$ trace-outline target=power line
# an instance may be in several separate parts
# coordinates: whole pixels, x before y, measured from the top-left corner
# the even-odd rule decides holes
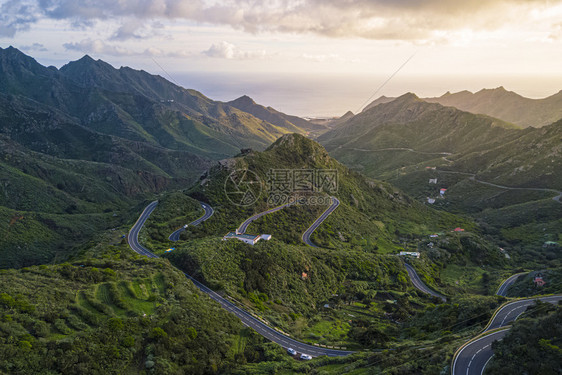
[[[416,55],[417,51],[416,51],[388,78],[378,87],[375,91],[359,108],[355,113],[359,113],[372,99],[395,75]]]
[[[151,56],[151,58],[156,65],[168,76],[168,78],[178,86],[180,86],[178,82],[174,80],[172,76],[154,59],[155,58]]]

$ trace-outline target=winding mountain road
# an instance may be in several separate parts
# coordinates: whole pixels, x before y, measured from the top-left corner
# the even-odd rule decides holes
[[[411,148],[394,147],[390,148],[374,149],[375,150],[369,149],[354,148],[346,147],[340,147],[344,149],[349,149],[358,151],[367,152],[371,152],[392,151],[407,151],[415,153],[430,155],[452,155],[452,153],[448,152],[432,152],[418,151]]]
[[[314,247],[319,247],[313,243],[310,239],[310,237],[312,234],[333,211],[339,206],[340,202],[338,199],[332,196],[331,199],[332,203],[315,221],[302,235],[302,241],[308,245]]]
[[[498,289],[495,295],[504,296],[504,298],[507,294],[507,289],[516,281],[518,277],[524,274],[526,274],[526,272],[521,272],[523,273],[518,273],[511,276],[502,283]]]
[[[203,292],[207,294],[210,298],[219,303],[222,307],[236,316],[241,320],[243,324],[253,329],[258,333],[275,343],[285,348],[291,347],[300,353],[305,353],[315,357],[324,355],[329,356],[346,356],[353,353],[352,351],[340,350],[319,347],[299,342],[277,331],[252,315],[221,296],[209,288],[205,286],[184,272],[184,275],[188,278]],[[143,226],[150,215],[157,205],[159,201],[154,201],[145,208],[131,229],[127,237],[131,249],[139,254],[152,258],[157,258],[157,256],[141,245],[138,241],[138,236]],[[212,215],[208,215],[203,221],[209,218]]]
[[[478,183],[490,186],[507,190],[521,190],[536,191],[551,192],[559,194],[551,199],[558,202],[558,203],[562,203],[562,191],[554,190],[556,189],[544,188],[520,187],[513,187],[501,185],[496,184],[476,179],[476,175],[472,173],[442,170],[438,169],[437,171],[442,173],[459,174],[465,175],[469,176],[469,179]]]
[[[476,175],[472,173],[441,170],[436,171],[447,173],[463,174],[470,176],[470,179],[476,182],[490,186],[510,190],[521,190],[540,191],[557,193],[558,195],[552,198],[554,200],[562,204],[562,192],[554,189],[544,188],[511,187],[492,183],[476,179]],[[400,147],[390,148],[377,149],[373,150],[367,149],[344,147],[340,147],[338,148],[349,149],[364,152],[398,151],[405,151],[422,154],[431,155],[446,155],[442,158],[449,163],[453,162],[445,157],[449,156],[453,154],[449,152],[428,152],[415,150],[411,148],[404,148]]]
[[[204,216],[202,216],[196,220],[188,224],[187,226],[196,226],[208,219],[212,216],[214,212],[213,208],[208,205],[208,204],[201,202],[199,202],[201,206],[204,210],[205,211],[203,215]],[[182,227],[172,233],[169,237],[169,241],[170,240],[175,242],[180,240],[180,235],[184,230],[185,232],[186,227]]]
[[[141,255],[144,255],[151,258],[157,258],[157,256],[144,247],[139,243],[138,238],[140,231],[148,218],[157,205],[159,201],[153,201],[145,208],[129,232],[127,237],[128,243],[132,250],[136,252]]]
[[[241,234],[245,233],[247,229],[248,226],[254,221],[265,215],[278,211],[290,205],[292,203],[288,203],[283,205],[264,211],[252,216],[246,220],[238,227],[237,232]]]
[[[562,300],[562,295],[556,295],[515,301],[507,304],[498,309],[488,324],[483,333],[505,327],[506,328],[472,340],[466,344],[457,352],[453,358],[452,369],[452,375],[482,375],[488,362],[492,358],[493,354],[491,346],[492,342],[503,338],[507,333],[510,327],[510,323],[514,322],[519,316],[525,312],[528,307],[534,305],[536,299],[546,302],[555,304]]]
[[[416,288],[424,293],[437,297],[441,299],[445,302],[446,298],[442,295],[434,291],[422,282],[419,276],[415,270],[412,266],[406,263],[404,263],[410,279],[415,288]]]

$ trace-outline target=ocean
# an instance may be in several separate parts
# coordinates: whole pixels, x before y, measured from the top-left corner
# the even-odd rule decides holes
[[[540,98],[555,94],[562,89],[562,77],[496,76],[483,75],[475,77],[461,75],[449,76],[396,76],[377,92],[378,89],[389,76],[375,75],[352,75],[324,74],[310,75],[285,73],[281,74],[216,73],[204,72],[171,72],[170,76],[162,75],[183,87],[198,90],[211,99],[222,101],[231,101],[243,95],[248,95],[261,105],[269,106],[288,114],[304,117],[319,118],[338,117],[349,111],[356,113],[369,103],[382,95],[394,97],[411,91],[420,97],[440,96],[448,91],[454,92],[465,90],[474,92],[484,88],[492,88],[503,86],[507,89],[532,98]]]

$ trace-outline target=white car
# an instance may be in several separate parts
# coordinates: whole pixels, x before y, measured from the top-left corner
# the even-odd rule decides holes
[[[297,352],[295,349],[291,348],[287,348],[287,353],[292,356],[294,356],[298,353]]]
[[[187,224],[182,227],[185,229],[188,227],[188,224]]]
[[[310,355],[306,354],[302,353],[304,354],[301,354],[300,359],[303,360],[310,360],[313,358]]]

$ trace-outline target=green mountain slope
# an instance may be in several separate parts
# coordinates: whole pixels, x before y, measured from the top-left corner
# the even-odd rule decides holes
[[[219,159],[232,155],[242,148],[262,149],[283,134],[292,131],[272,124],[224,103],[214,101],[193,90],[187,90],[169,82],[161,77],[128,68],[116,69],[101,60],[96,61],[86,56],[59,69],[41,66],[34,59],[11,47],[6,49],[0,49],[0,92],[16,96],[23,96],[61,111],[81,125],[97,132],[165,148],[190,151],[202,156]]]
[[[318,138],[319,142],[325,145],[329,152],[338,148],[364,148],[374,150],[381,148],[416,148],[420,151],[433,152],[445,151],[454,153],[491,144],[498,143],[498,135],[511,134],[504,129],[514,127],[502,121],[485,116],[478,116],[436,104],[428,104],[410,92],[390,102],[380,104],[353,117]]]
[[[0,178],[2,193],[0,204],[7,218],[25,216],[27,228],[37,227],[42,241],[35,241],[33,236],[13,236],[1,242],[0,249],[5,255],[0,262],[0,267],[19,266],[65,258],[83,243],[87,242],[96,231],[106,229],[128,219],[127,211],[150,195],[191,185],[210,164],[210,159],[221,159],[236,154],[243,148],[262,149],[289,130],[272,124],[224,103],[216,102],[193,90],[186,90],[157,76],[127,68],[116,69],[101,60],[95,61],[87,56],[60,69],[45,67],[13,47],[0,50]],[[116,213],[108,223],[93,218],[87,231],[80,226],[88,224],[88,215],[104,215]],[[68,224],[75,214],[81,230],[74,231]],[[10,219],[6,219],[1,230],[10,231]],[[54,224],[45,225],[46,214]],[[70,233],[65,240],[61,227]]]
[[[360,323],[363,327],[375,324],[389,336],[395,335],[396,326],[385,319],[385,311],[398,321],[402,321],[416,312],[431,299],[409,287],[406,271],[397,253],[406,249],[414,251],[419,249],[418,243],[431,233],[447,232],[459,225],[472,233],[443,235],[443,239],[434,250],[438,252],[439,262],[467,264],[474,259],[480,264],[501,265],[502,261],[496,248],[479,237],[479,230],[470,220],[429,208],[411,199],[389,184],[368,179],[350,170],[329,156],[325,149],[315,142],[295,133],[282,137],[263,152],[250,152],[222,162],[210,169],[195,186],[183,193],[209,203],[215,210],[213,217],[196,227],[188,227],[178,243],[169,241],[168,236],[179,227],[201,215],[200,209],[177,193],[163,196],[140,235],[141,240],[147,247],[169,259],[176,265],[216,290],[227,294],[277,327],[308,342],[340,346],[359,347],[361,340],[355,326],[360,318],[345,318],[347,314],[360,316],[367,321]],[[318,191],[297,194],[305,201],[264,216],[250,224],[246,232],[252,234],[272,234],[271,241],[261,241],[253,246],[234,240],[222,241],[222,236],[238,227],[248,217],[283,203],[270,201],[269,187],[274,183],[272,169],[298,171],[333,171],[337,173],[338,189],[333,191],[320,184]],[[242,206],[227,192],[229,177],[244,169],[255,176],[262,192],[254,204]],[[328,206],[332,194],[342,202],[311,237],[321,248],[304,246],[301,235]],[[436,288],[442,285],[435,273],[439,266],[426,274]],[[393,306],[388,301],[399,299],[412,308]],[[350,306],[352,301],[365,305],[363,309]],[[432,257],[424,251],[424,262]],[[334,309],[325,309],[326,303]],[[173,251],[164,253],[171,246]],[[354,323],[343,323],[351,319]]]
[[[541,128],[518,129],[497,119],[465,112],[435,103],[427,103],[410,93],[390,102],[378,104],[318,138],[338,160],[372,177],[386,180],[399,187],[419,201],[427,202],[428,198],[435,199],[434,207],[457,213],[468,213],[478,219],[493,237],[511,249],[519,261],[532,262],[550,261],[535,251],[544,241],[557,240],[557,235],[561,230],[559,218],[560,203],[551,199],[562,191],[562,181],[558,172],[562,167],[561,148],[562,124],[558,122]],[[448,189],[442,199],[438,190],[442,188]]]
[[[562,91],[548,97],[541,99],[532,99],[524,97],[514,92],[505,90],[502,86],[495,89],[483,89],[475,93],[467,91],[463,91],[455,93],[447,93],[440,97],[430,98],[425,98],[424,101],[439,103],[443,105],[450,106],[473,113],[477,113],[486,114],[518,125],[522,127],[539,127],[548,125],[562,118]]]
[[[264,354],[270,350],[279,355],[282,349],[261,344],[263,339],[244,327],[239,321],[198,290],[183,274],[163,260],[149,260],[134,253],[124,244],[113,246],[107,244],[120,241],[116,235],[107,235],[98,246],[73,262],[47,266],[36,266],[19,270],[2,270],[0,280],[0,372],[12,374],[33,374],[44,373],[61,374],[82,373],[87,374],[190,373],[197,374],[230,372],[242,363],[265,360]]]
[[[561,189],[562,185],[555,170],[560,168],[559,138],[562,127],[559,122],[541,129],[518,129],[499,120],[485,116],[472,114],[432,103],[427,103],[411,94],[407,94],[391,102],[380,104],[354,117],[318,138],[337,159],[374,177],[385,177],[385,173],[396,174],[399,168],[414,166],[418,168],[437,165],[446,170],[476,174],[477,178],[503,185],[519,187],[538,187]]]
[[[318,131],[325,130],[324,126],[310,122],[304,119],[298,117],[285,114],[276,110],[271,107],[265,107],[254,102],[254,100],[245,95],[227,103],[229,105],[251,114],[258,118],[285,129],[293,133],[303,133],[303,131]]]

